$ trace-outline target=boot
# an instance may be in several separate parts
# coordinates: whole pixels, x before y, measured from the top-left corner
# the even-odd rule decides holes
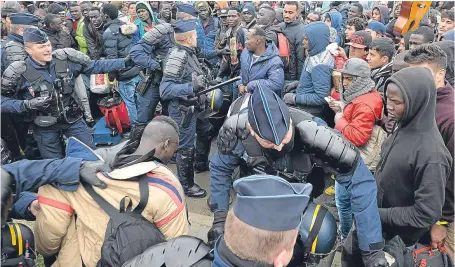
[[[214,219],[213,224],[207,235],[208,239],[208,243],[211,248],[213,248],[218,238],[224,233],[224,229],[227,215],[228,211],[219,211],[214,213]]]
[[[196,198],[202,198],[206,196],[206,191],[198,185],[194,183],[194,147],[189,149],[179,149],[177,155],[176,159],[178,176],[184,190],[186,196]]]
[[[196,173],[200,173],[204,172],[209,171],[209,165],[208,158],[210,151],[210,146],[211,144],[210,139],[205,138],[201,137],[196,139],[196,150],[195,165],[195,169]]]

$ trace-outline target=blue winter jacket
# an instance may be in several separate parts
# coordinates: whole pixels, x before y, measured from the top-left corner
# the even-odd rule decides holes
[[[310,48],[308,52],[308,56],[305,61],[300,78],[299,84],[296,90],[296,104],[305,110],[311,113],[317,113],[322,111],[327,103],[324,98],[330,94],[331,84],[331,73],[334,66],[334,58],[325,50],[330,41],[330,31],[328,26],[323,22],[314,22],[304,26],[304,36],[309,40]]]
[[[281,96],[284,85],[284,66],[279,54],[277,47],[272,42],[267,45],[266,51],[257,61],[253,63],[253,54],[246,49],[243,50],[240,60],[241,64],[241,80],[239,84],[242,84],[246,85],[249,92],[253,92],[259,85],[263,88],[267,88],[272,90],[279,96]]]
[[[333,11],[328,13],[329,17],[330,15],[331,23],[331,27],[335,28],[337,32],[337,34],[336,41],[339,46],[341,46],[343,41],[342,38],[344,31],[342,24],[343,23],[343,19],[341,13],[336,11]]]
[[[200,49],[200,54],[203,58],[207,59],[210,63],[215,64],[218,60],[216,53],[214,41],[216,36],[216,32],[218,28],[219,21],[217,17],[211,17],[209,24],[208,23],[207,28],[209,28],[209,32],[206,34],[203,26],[202,21],[198,20],[199,25],[197,29],[198,36],[196,37],[198,38],[197,42]]]

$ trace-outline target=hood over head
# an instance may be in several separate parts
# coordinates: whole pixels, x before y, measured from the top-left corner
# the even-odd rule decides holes
[[[153,23],[154,23],[158,22],[157,18],[156,18],[154,13],[153,10],[149,4],[149,3],[141,1],[138,1],[136,4],[135,11],[136,9],[136,15],[137,17],[137,13],[138,9],[144,9],[144,8],[149,11],[152,22]],[[139,19],[138,17],[137,19]]]
[[[372,9],[374,9],[378,8],[381,16],[381,22],[385,25],[387,25],[389,21],[390,17],[389,15],[389,11],[388,7],[381,6],[377,6]]]
[[[454,53],[455,47],[455,42],[453,41],[444,40],[444,41],[434,43],[438,46],[446,53],[447,57],[447,63],[445,79],[452,85],[453,88],[454,84],[454,71],[455,57]]]
[[[331,23],[331,27],[335,28],[339,34],[343,30],[342,23],[342,17],[341,13],[336,11],[333,11],[328,13],[329,17],[330,15]]]
[[[432,74],[429,69],[422,67],[409,67],[401,70],[392,75],[385,83],[385,89],[391,83],[395,83],[401,91],[405,104],[405,108],[403,116],[400,122],[402,129],[410,129],[414,131],[418,130],[422,131],[426,131],[436,126],[435,118],[436,98],[436,90]]]
[[[309,40],[310,46],[309,55],[312,56],[324,51],[330,42],[330,30],[328,26],[324,22],[318,21],[319,22],[314,22],[304,26],[304,30],[303,35]]]

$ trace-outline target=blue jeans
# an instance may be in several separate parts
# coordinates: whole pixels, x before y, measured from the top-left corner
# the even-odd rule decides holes
[[[125,103],[128,113],[129,118],[132,125],[135,125],[137,122],[137,113],[135,97],[136,93],[136,87],[137,85],[140,81],[141,80],[139,76],[136,76],[136,77],[126,81],[119,81],[118,84],[120,94],[122,98]]]
[[[335,194],[336,206],[337,206],[340,223],[340,227],[342,238],[346,239],[350,231],[352,226],[353,216],[351,208],[351,197],[349,193],[346,188],[342,186],[337,182],[335,180]]]
[[[157,106],[161,99],[159,92],[159,87],[153,85],[148,88],[146,92],[142,95],[138,93],[136,96],[137,118],[137,123],[147,123],[152,120],[155,114]]]

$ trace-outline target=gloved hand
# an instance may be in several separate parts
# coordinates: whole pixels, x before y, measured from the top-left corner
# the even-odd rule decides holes
[[[196,93],[204,89],[205,89],[206,85],[206,80],[204,76],[203,75],[199,75],[195,77],[192,82],[193,88],[194,93]]]
[[[96,161],[83,161],[80,168],[79,172],[80,178],[81,180],[99,188],[104,189],[108,186],[95,175],[99,172],[106,172],[110,171],[110,168],[107,163],[100,160]]]
[[[287,105],[295,105],[296,103],[296,94],[292,93],[288,93],[284,95],[283,100]]]
[[[373,251],[367,251],[369,252],[362,251],[362,259],[366,267],[390,267],[390,266],[385,256],[385,253],[381,250],[375,250]]]
[[[219,56],[229,55],[231,54],[230,49],[226,47],[227,48],[220,49],[216,49],[216,54]]]
[[[27,100],[24,100],[24,107],[28,110],[33,110],[44,111],[50,106],[52,99],[53,98],[47,97],[38,97]]]
[[[293,82],[292,82],[288,84],[284,87],[284,92],[285,94],[290,92],[291,91],[296,89],[299,83],[299,81],[295,81]]]
[[[125,64],[125,68],[134,67],[135,65],[135,64],[130,56],[128,54],[128,56],[124,58]]]
[[[219,211],[214,213],[214,219],[213,224],[207,235],[208,237],[208,243],[211,248],[213,248],[219,236],[221,236],[224,232],[224,228],[226,220],[227,215],[227,211]]]
[[[215,79],[210,81],[209,84],[212,86],[214,86],[222,82],[224,80],[220,77],[216,77]]]
[[[87,118],[86,121],[88,127],[91,128],[95,125],[95,121],[91,118]]]

